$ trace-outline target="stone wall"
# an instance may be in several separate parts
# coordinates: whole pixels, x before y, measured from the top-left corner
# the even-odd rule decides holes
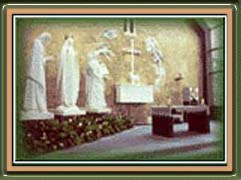
[[[59,103],[56,91],[56,80],[60,55],[60,51],[66,34],[73,34],[75,41],[75,46],[80,64],[81,79],[80,84],[80,90],[78,102],[78,106],[84,106],[86,97],[85,86],[85,71],[87,55],[88,51],[92,48],[99,42],[105,42],[109,44],[116,56],[110,61],[103,59],[109,69],[111,79],[106,82],[106,94],[108,105],[115,110],[120,110],[124,112],[128,112],[138,120],[146,119],[149,113],[150,105],[137,105],[129,107],[124,105],[116,105],[114,99],[114,84],[129,83],[128,75],[130,70],[130,56],[122,54],[122,48],[130,46],[128,38],[123,33],[123,24],[124,20],[120,19],[92,19],[86,20],[82,19],[76,20],[62,20],[40,19],[24,19],[17,22],[18,50],[19,54],[17,60],[23,68],[23,73],[19,74],[22,76],[20,84],[21,90],[24,90],[25,76],[25,72],[30,56],[33,39],[43,32],[48,32],[52,34],[52,41],[46,45],[46,54],[50,55],[54,55],[56,61],[47,63],[46,69],[48,104],[49,109],[54,109]],[[170,20],[166,21],[160,20],[144,20],[138,19],[136,22],[137,34],[135,41],[136,48],[142,50],[142,55],[136,58],[136,71],[140,76],[141,80],[141,84],[153,84],[155,80],[155,71],[151,57],[146,51],[144,41],[148,36],[152,36],[157,39],[158,45],[164,56],[164,61],[163,65],[167,73],[166,78],[162,80],[160,92],[155,92],[155,104],[167,104],[169,98],[172,98],[172,104],[180,104],[182,101],[182,88],[185,86],[198,87],[199,59],[199,43],[197,35],[188,22],[179,20],[179,21]],[[102,32],[107,29],[117,29],[119,33],[117,38],[113,40],[107,40],[100,36]],[[184,78],[179,84],[173,80],[178,73],[182,74]]]

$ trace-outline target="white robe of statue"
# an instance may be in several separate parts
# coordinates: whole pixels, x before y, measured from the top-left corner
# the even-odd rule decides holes
[[[58,111],[62,111],[63,112],[67,110],[71,110],[76,109],[74,110],[78,111],[78,107],[76,105],[78,97],[79,92],[80,78],[79,64],[76,55],[77,55],[73,45],[74,41],[72,37],[68,37],[65,41],[62,47],[60,58],[60,62],[57,80],[57,88],[61,103],[61,104],[57,109]]]
[[[161,51],[157,48],[157,41],[152,37],[148,37],[145,41],[146,45],[146,49],[151,55],[153,59],[155,71],[155,74],[156,76],[154,85],[155,91],[160,91],[161,85],[161,81],[164,81],[164,77],[166,76],[166,71],[164,67],[162,61],[163,63],[163,55]]]
[[[101,63],[97,56],[99,55],[99,52],[97,51],[93,51],[88,54],[87,74],[87,99],[86,106],[89,110],[98,111],[96,112],[101,111],[107,109],[107,106],[105,98],[105,84],[104,77],[108,75],[110,73],[109,72],[104,63]]]
[[[21,119],[45,119],[52,118],[52,114],[48,112],[47,107],[46,86],[45,71],[45,67],[46,61],[54,59],[51,57],[45,57],[45,50],[44,45],[50,38],[51,37],[49,33],[43,33],[36,39],[35,39],[32,46],[31,57],[29,64],[27,73],[27,77],[25,91],[24,102],[22,115]]]
[[[160,91],[161,83],[162,80],[163,82],[165,75],[166,77],[166,71],[162,64],[162,62],[163,61],[159,60],[155,62],[155,67],[156,75],[155,82],[154,86],[156,91]]]

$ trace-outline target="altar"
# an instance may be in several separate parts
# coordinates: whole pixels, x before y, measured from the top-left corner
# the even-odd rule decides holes
[[[153,91],[153,86],[151,85],[141,85],[127,84],[123,84],[121,85],[117,85],[116,88],[116,102],[119,103],[123,103],[132,104],[136,103],[139,104],[152,103],[154,102]]]
[[[156,107],[152,107],[152,131],[154,135],[160,135],[168,137],[172,137],[175,135],[174,128],[174,124],[177,124],[176,123],[175,119],[179,116],[182,120],[183,121],[178,121],[178,123],[188,123],[188,131],[192,131],[200,133],[210,133],[210,117],[209,119],[210,112],[209,107],[206,105],[202,104],[200,105],[194,105],[196,106],[190,105],[186,106],[184,105],[164,106]]]

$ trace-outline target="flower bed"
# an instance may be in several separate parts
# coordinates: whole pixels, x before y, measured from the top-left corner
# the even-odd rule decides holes
[[[96,140],[102,137],[109,135],[131,128],[133,125],[130,119],[125,116],[117,115],[119,116],[107,115],[99,117],[87,115],[88,116],[70,118],[65,120],[56,120],[58,119],[51,120],[23,121],[24,133],[24,144],[28,151],[42,153],[57,150],[63,149],[77,145]]]

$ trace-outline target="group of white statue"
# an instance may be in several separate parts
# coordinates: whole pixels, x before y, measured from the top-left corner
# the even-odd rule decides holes
[[[87,72],[87,93],[86,108],[80,108],[76,105],[79,94],[79,88],[80,78],[79,65],[76,52],[74,48],[74,40],[72,36],[66,36],[62,48],[60,55],[60,62],[57,79],[57,90],[61,103],[55,110],[55,114],[70,115],[78,115],[86,113],[85,109],[94,112],[109,112],[110,110],[107,106],[105,98],[105,84],[104,79],[109,73],[104,63],[102,63],[99,57],[101,54],[108,58],[114,54],[109,50],[107,45],[102,43],[90,51],[88,55]],[[48,111],[47,106],[46,88],[45,71],[45,65],[47,61],[52,61],[54,60],[53,56],[45,57],[45,43],[51,39],[51,35],[45,32],[35,39],[33,43],[32,52],[27,74],[26,86],[25,91],[23,112],[22,113],[21,119],[25,120],[30,119],[51,119],[54,115]]]
[[[107,68],[101,60],[100,55],[102,55],[108,59],[114,55],[105,43],[100,43],[89,52],[88,55],[86,80],[87,84],[87,90],[86,88],[87,98],[85,108],[80,108],[76,105],[78,100],[79,92],[80,79],[79,64],[76,52],[74,48],[74,41],[73,36],[66,36],[60,54],[60,61],[57,78],[57,92],[61,103],[55,110],[55,114],[68,115],[78,115],[85,114],[86,110],[92,112],[109,112],[111,111],[107,106],[105,98],[105,83],[104,79],[109,73]],[[47,105],[45,69],[45,65],[47,61],[53,61],[55,57],[51,56],[45,57],[45,43],[51,39],[51,35],[45,32],[35,39],[33,43],[30,62],[28,68],[26,84],[24,100],[24,105],[22,115],[22,119],[26,120],[29,119],[50,119],[54,117],[53,113],[48,112]],[[160,90],[160,84],[161,80],[166,74],[165,70],[162,64],[163,56],[161,52],[157,47],[157,41],[152,37],[148,37],[145,41],[147,51],[151,56],[153,60],[153,64],[156,71],[156,76],[154,86],[156,90]],[[135,73],[134,62],[134,56],[141,53],[141,51],[134,49],[134,39],[130,39],[132,49],[123,51],[131,54],[131,65],[130,80],[132,85],[138,84],[140,81],[140,77]],[[116,34],[111,31],[112,33],[105,32],[108,38],[113,33],[116,37]]]

